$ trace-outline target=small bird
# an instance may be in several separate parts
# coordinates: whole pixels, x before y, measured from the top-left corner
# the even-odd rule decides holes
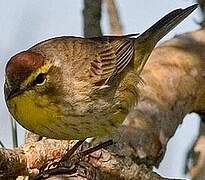
[[[81,140],[90,137],[100,137],[109,134],[118,128],[122,123],[129,112],[137,102],[138,96],[138,90],[137,86],[140,81],[140,74],[151,52],[159,40],[163,37],[197,8],[196,4],[184,9],[177,9],[166,15],[142,34],[136,37],[136,34],[120,36],[106,36],[102,37],[86,38],[67,36],[53,38],[39,43],[28,49],[13,56],[8,62],[5,69],[5,80],[4,89],[6,102],[9,110],[12,115],[22,126],[30,131],[43,136],[56,139]]]

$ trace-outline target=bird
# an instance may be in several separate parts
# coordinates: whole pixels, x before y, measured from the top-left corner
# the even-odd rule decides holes
[[[15,120],[19,122],[22,126],[32,132],[44,137],[68,140],[81,140],[90,137],[102,137],[109,134],[118,129],[130,111],[136,105],[139,96],[138,83],[141,81],[140,74],[151,53],[158,41],[162,38],[188,16],[199,6],[195,4],[184,9],[176,9],[166,15],[140,35],[135,34],[131,34],[119,36],[107,36],[87,38],[70,36],[55,37],[41,42],[11,57],[7,63],[5,69],[5,79],[4,88],[5,100],[9,111]]]

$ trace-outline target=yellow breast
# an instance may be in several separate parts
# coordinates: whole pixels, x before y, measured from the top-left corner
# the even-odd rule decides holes
[[[99,136],[103,136],[108,134],[112,132],[120,126],[122,122],[125,118],[127,113],[120,110],[116,111],[110,111],[106,113],[99,114],[93,113],[82,115],[74,115],[70,114],[64,115],[63,112],[62,105],[61,107],[57,104],[52,103],[50,98],[46,95],[36,95],[36,93],[32,91],[25,91],[24,93],[17,96],[13,98],[7,102],[9,110],[13,116],[22,126],[31,131],[37,134],[51,138],[60,139],[83,139],[87,137]]]
[[[9,109],[10,112],[13,116],[22,126],[31,131],[37,133],[41,135],[47,135],[46,129],[50,129],[49,126],[52,126],[53,123],[59,119],[63,117],[61,112],[57,105],[50,102],[48,96],[45,95],[41,96],[35,96],[33,92],[32,91],[28,91],[16,97],[15,97],[7,102]]]

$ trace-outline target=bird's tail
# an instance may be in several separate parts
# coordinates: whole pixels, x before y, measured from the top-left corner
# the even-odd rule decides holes
[[[135,69],[140,73],[142,70],[147,60],[153,49],[159,40],[162,38],[174,28],[182,21],[188,16],[196,9],[198,5],[196,4],[183,9],[177,9],[173,11],[166,15],[138,37],[136,38],[135,43],[135,59],[134,61],[135,65]]]

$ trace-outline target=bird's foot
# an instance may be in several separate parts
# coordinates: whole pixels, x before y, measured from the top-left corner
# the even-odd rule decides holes
[[[96,152],[101,149],[109,146],[113,144],[113,140],[109,140],[96,146],[83,151],[81,151],[77,153],[75,153],[78,148],[82,145],[85,140],[80,140],[82,141],[78,141],[63,157],[60,161],[51,163],[45,167],[41,168],[40,173],[31,179],[34,180],[45,179],[47,178],[54,175],[66,174],[67,175],[74,176],[77,174],[82,176],[84,175],[82,174],[86,174],[85,170],[82,170],[83,169],[88,169],[82,167],[91,167],[91,165],[90,165],[84,161],[82,161],[86,156],[91,154],[92,153]]]

